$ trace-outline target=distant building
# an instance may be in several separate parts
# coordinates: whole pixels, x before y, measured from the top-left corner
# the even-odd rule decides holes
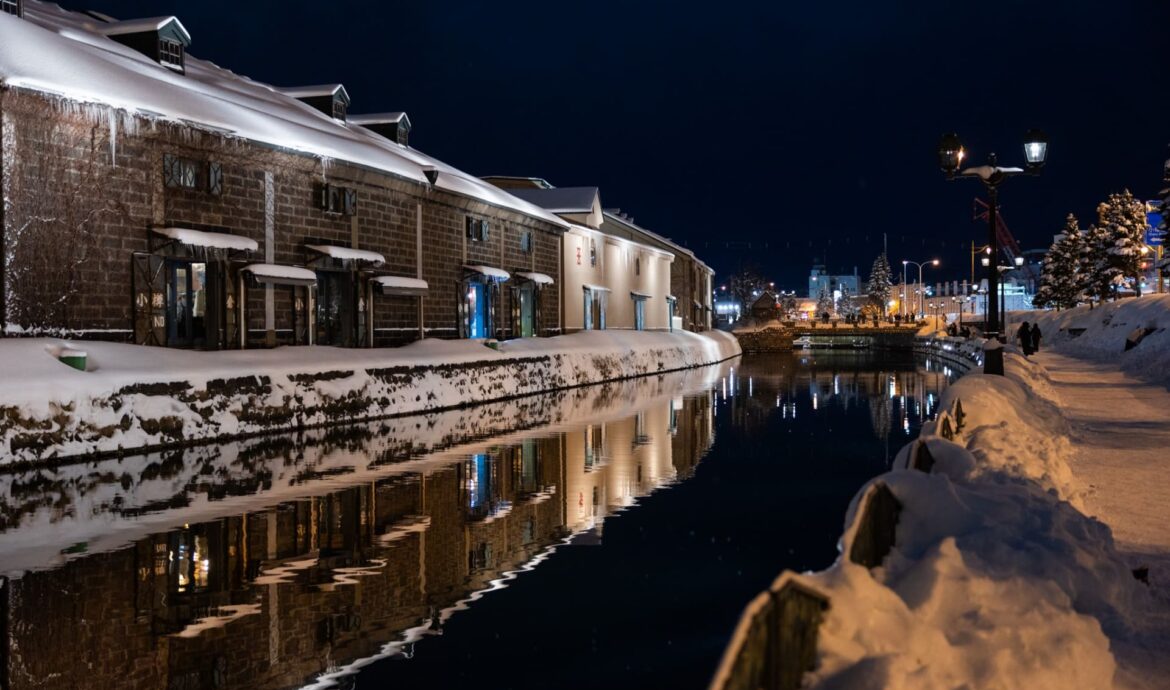
[[[823,265],[817,264],[811,269],[808,285],[808,298],[816,300],[823,291],[827,290],[835,304],[843,297],[860,294],[862,285],[855,266],[853,275],[829,275]]]

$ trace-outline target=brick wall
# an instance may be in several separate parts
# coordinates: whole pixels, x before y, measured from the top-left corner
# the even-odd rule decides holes
[[[212,260],[234,260],[233,267],[265,260],[266,205],[273,207],[271,256],[275,264],[302,265],[318,258],[305,254],[305,242],[343,245],[376,251],[387,257],[385,266],[344,266],[332,260],[316,260],[313,266],[413,277],[425,278],[431,287],[422,307],[428,337],[456,337],[459,289],[464,263],[484,264],[510,271],[533,270],[556,277],[561,232],[556,226],[512,211],[365,168],[279,150],[175,124],[156,122],[114,111],[114,128],[109,108],[80,106],[6,88],[0,91],[0,140],[5,152],[0,178],[6,196],[14,200],[3,212],[3,253],[12,256],[12,268],[0,276],[15,298],[0,306],[4,323],[15,326],[86,331],[85,336],[130,340],[133,330],[131,253],[155,250],[179,256],[205,256],[184,247],[157,250],[162,242],[150,233],[151,226],[176,226],[230,233],[255,240],[261,248],[247,257],[214,250],[205,255]],[[272,288],[274,334],[267,334],[265,287],[249,288],[246,313],[250,344],[293,342],[294,300],[304,289]],[[162,164],[166,154],[220,165],[223,172],[222,194],[167,187]],[[383,345],[401,342],[417,326],[419,305],[416,299],[375,299],[375,320]],[[358,190],[355,216],[328,213],[316,206],[317,189],[324,182]],[[465,238],[466,215],[487,219],[493,229],[487,242],[473,243]],[[511,292],[505,285],[497,311],[497,326],[505,337],[511,333]],[[548,333],[560,326],[559,298],[542,299],[542,320]],[[521,253],[518,240],[521,230],[533,231],[534,251]],[[422,257],[418,256],[420,218]]]

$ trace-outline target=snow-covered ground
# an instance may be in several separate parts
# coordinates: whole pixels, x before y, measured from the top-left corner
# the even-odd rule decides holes
[[[1163,688],[1170,675],[1170,606],[1165,598],[1164,581],[1155,577],[1152,588],[1134,578],[1132,554],[1116,542],[1108,524],[1091,515],[1094,489],[1075,469],[1078,452],[1060,396],[1060,387],[1043,367],[1009,351],[1006,377],[968,375],[947,389],[943,398],[944,410],[960,400],[967,415],[963,429],[953,442],[934,435],[933,425],[922,434],[937,463],[930,474],[904,469],[910,445],[900,453],[893,472],[880,476],[859,493],[847,519],[841,552],[848,554],[858,529],[861,499],[877,482],[887,485],[902,504],[895,547],[882,566],[871,571],[844,558],[825,572],[801,576],[803,581],[830,596],[832,604],[819,636],[819,667],[810,680],[815,688]]]
[[[880,567],[870,570],[843,557],[825,572],[783,576],[825,593],[832,602],[819,632],[817,670],[806,677],[806,687],[910,689],[945,688],[1098,688],[1149,689],[1170,687],[1170,466],[1170,336],[1170,297],[1158,296],[1059,313],[1016,313],[1012,322],[1039,322],[1045,336],[1043,353],[1026,360],[1013,345],[1007,349],[1005,378],[974,374],[961,378],[943,394],[944,410],[960,400],[967,417],[953,442],[940,437],[941,421],[927,425],[921,436],[937,462],[929,474],[905,468],[912,446],[903,449],[891,470],[860,491],[848,514],[840,552],[849,555],[860,526],[863,505],[879,483],[887,486],[902,505],[894,548]],[[1134,576],[1148,566],[1148,584]],[[1126,339],[1142,341],[1126,353]]]
[[[189,442],[442,409],[570,387],[711,364],[740,354],[737,340],[725,333],[593,331],[558,337],[507,341],[492,350],[481,341],[428,340],[393,349],[345,349],[326,347],[290,347],[268,350],[197,352],[99,342],[72,343],[54,339],[0,339],[0,458],[3,462],[26,461]],[[87,371],[77,371],[57,360],[57,354],[67,346],[87,353]]]

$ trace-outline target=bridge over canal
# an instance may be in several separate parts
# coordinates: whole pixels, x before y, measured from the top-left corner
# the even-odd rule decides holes
[[[801,322],[775,323],[766,326],[741,328],[732,331],[745,353],[784,352],[803,348],[822,349],[912,349],[918,325],[850,325],[837,322],[823,323]]]

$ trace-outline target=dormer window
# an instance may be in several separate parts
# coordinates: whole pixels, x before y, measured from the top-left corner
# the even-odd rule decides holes
[[[0,0],[0,12],[10,14],[18,17],[22,17],[22,4],[21,0]]]
[[[180,42],[164,38],[159,41],[159,62],[165,66],[176,68],[181,73],[184,69],[184,50],[183,46]]]
[[[391,112],[389,113],[367,114],[355,115],[348,118],[348,123],[359,125],[389,140],[404,146],[409,146],[409,136],[412,126],[409,118],[405,112]]]
[[[346,120],[348,107],[351,101],[343,85],[339,84],[326,84],[320,85],[301,87],[281,88],[279,92],[296,99],[333,118],[342,121]]]
[[[169,16],[109,22],[101,25],[97,30],[111,39],[139,52],[167,68],[183,74],[185,70],[184,60],[186,47],[190,45],[191,37],[176,17]]]

